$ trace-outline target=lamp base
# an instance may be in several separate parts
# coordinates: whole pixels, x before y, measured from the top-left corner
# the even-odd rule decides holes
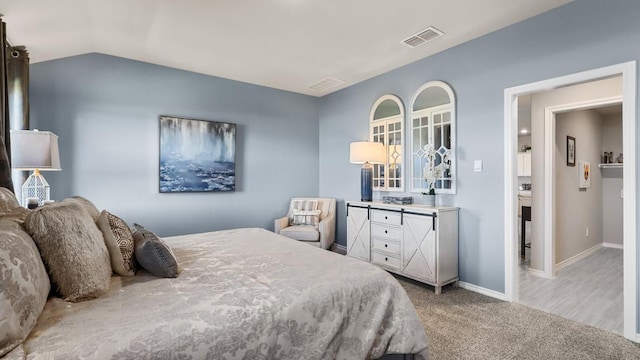
[[[38,170],[35,170],[27,179],[21,188],[22,196],[21,195],[22,200],[21,205],[27,207],[29,198],[38,198],[38,206],[43,205],[44,201],[49,200],[50,198],[50,187],[46,179],[42,176]]]
[[[372,189],[373,169],[372,165],[367,162],[362,166],[361,171],[361,201],[370,202],[372,201]]]

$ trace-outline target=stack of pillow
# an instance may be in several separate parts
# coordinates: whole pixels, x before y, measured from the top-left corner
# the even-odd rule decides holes
[[[51,287],[65,300],[75,302],[97,298],[108,291],[112,273],[124,276],[133,276],[139,266],[158,277],[176,277],[180,270],[177,260],[169,247],[154,234],[136,223],[131,229],[123,220],[107,211],[100,212],[89,200],[81,197],[73,197],[60,202],[46,205],[31,211],[19,206],[12,192],[0,187],[0,357],[22,342],[33,328],[47,300]]]

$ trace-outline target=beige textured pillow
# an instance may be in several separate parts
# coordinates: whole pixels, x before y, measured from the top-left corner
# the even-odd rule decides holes
[[[123,276],[134,276],[137,269],[136,262],[134,255],[134,240],[130,229],[124,220],[112,214],[104,209],[100,214],[96,222],[104,237],[105,243],[109,252],[111,262],[111,266],[114,272]]]
[[[0,187],[0,215],[8,212],[20,206],[18,201],[12,191],[4,187]]]
[[[35,325],[37,320],[45,305],[50,289],[50,281],[37,248],[33,241],[18,223],[3,217],[0,221],[0,358],[4,355],[23,342]]]
[[[80,196],[75,196],[73,197],[62,200],[64,201],[61,202],[66,203],[76,203],[83,207],[86,211],[90,214],[94,221],[96,221],[100,213],[98,209],[92,202],[85,198]]]
[[[26,218],[24,226],[37,245],[52,282],[61,296],[69,301],[81,301],[98,297],[108,291],[112,272],[109,255],[102,234],[88,212],[77,202],[63,202],[37,208]]]

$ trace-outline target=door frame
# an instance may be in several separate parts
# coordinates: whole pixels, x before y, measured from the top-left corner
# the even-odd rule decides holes
[[[638,341],[637,328],[637,310],[638,306],[637,283],[637,226],[636,155],[637,151],[636,116],[637,91],[636,61],[622,63],[508,88],[504,90],[504,188],[505,296],[506,301],[518,301],[518,272],[517,195],[517,138],[518,134],[517,123],[518,96],[529,94],[621,75],[623,87],[623,152],[625,156],[625,168],[623,174],[624,197],[623,202],[623,245],[624,327],[624,336],[633,341]]]
[[[556,138],[556,114],[565,112],[592,109],[604,106],[624,103],[623,96],[612,96],[614,97],[599,98],[547,107],[545,107],[545,135],[544,158],[545,164],[544,189],[552,189],[544,193],[544,255],[543,259],[544,268],[543,272],[545,278],[553,279],[556,274],[556,264],[554,264],[555,255],[556,203],[556,158],[555,154]]]

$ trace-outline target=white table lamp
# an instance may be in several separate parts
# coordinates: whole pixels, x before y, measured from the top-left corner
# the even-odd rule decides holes
[[[373,168],[370,164],[380,164],[385,162],[385,149],[382,143],[367,141],[359,141],[350,144],[350,163],[357,164],[363,164],[361,171],[361,201],[372,201],[372,188]]]
[[[28,178],[22,186],[22,194],[21,198],[23,207],[27,205],[27,199],[32,198],[38,198],[38,205],[42,205],[45,201],[50,199],[50,187],[46,180],[40,173],[40,171],[61,171],[58,144],[58,136],[48,131],[28,130],[11,130],[11,156],[12,168],[15,170],[32,170],[33,172]]]

